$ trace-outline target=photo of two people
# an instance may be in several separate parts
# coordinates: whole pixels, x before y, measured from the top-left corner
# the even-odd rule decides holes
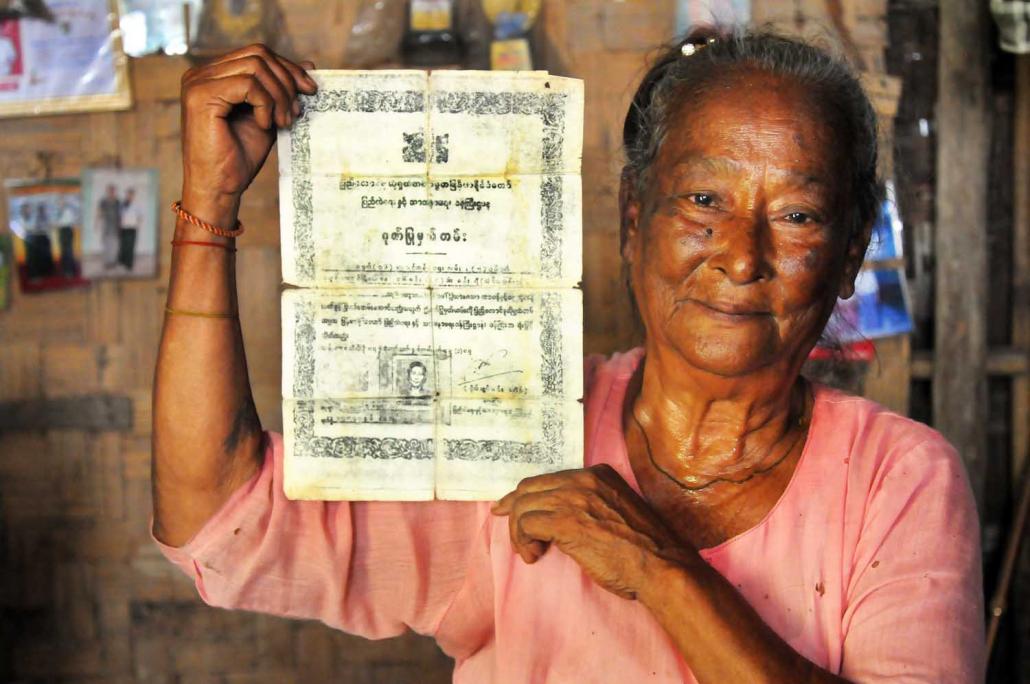
[[[84,272],[90,278],[110,278],[152,276],[156,271],[156,195],[157,173],[151,169],[109,169],[96,168],[86,170],[83,175],[84,221],[85,233],[83,249]]]

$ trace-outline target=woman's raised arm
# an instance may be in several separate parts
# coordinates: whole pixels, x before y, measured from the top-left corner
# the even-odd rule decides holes
[[[218,236],[179,218],[174,237],[179,244],[174,246],[166,314],[155,375],[153,402],[153,470],[154,534],[164,543],[175,546],[185,544],[238,487],[257,470],[262,455],[261,428],[253,403],[237,309],[233,239]],[[182,81],[183,190],[181,208],[204,222],[225,228],[235,227],[241,196],[262,166],[274,142],[277,128],[291,125],[300,112],[297,93],[313,93],[317,86],[301,67],[257,44],[228,54],[208,64],[185,72]]]

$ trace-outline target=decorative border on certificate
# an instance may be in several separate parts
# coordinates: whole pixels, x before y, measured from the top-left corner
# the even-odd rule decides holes
[[[540,259],[542,277],[559,278],[562,270],[563,180],[560,171],[565,140],[566,94],[476,92],[429,92],[430,107],[441,113],[487,116],[521,115],[540,116],[544,129],[541,157],[543,171],[540,193],[542,236]],[[426,111],[426,94],[421,91],[387,91],[321,90],[314,96],[302,96],[305,114],[296,122],[290,139],[293,164],[294,246],[297,275],[308,280],[314,277],[314,247],[312,202],[310,120],[306,112],[372,112],[417,113]],[[434,457],[434,440],[375,437],[320,437],[314,435],[314,406],[306,401],[294,404],[295,456],[373,459],[425,459]],[[453,460],[557,464],[563,451],[565,422],[561,407],[549,406],[541,409],[541,440],[533,441],[457,439],[445,439],[441,456]],[[564,380],[562,368],[564,340],[561,331],[561,296],[557,293],[542,294],[540,343],[543,393],[548,400],[563,398]],[[295,341],[294,396],[311,396],[315,370],[314,352],[315,334],[313,308],[298,308]]]
[[[559,398],[563,396],[564,383],[563,378],[563,352],[564,342],[559,321],[561,317],[561,299],[557,293],[541,294],[541,318],[543,323],[540,335],[541,359],[541,377],[544,395]]]
[[[560,168],[565,140],[565,105],[568,95],[561,93],[542,94],[534,93],[503,93],[475,91],[471,92],[443,92],[430,94],[435,110],[441,113],[456,114],[461,113],[480,116],[502,116],[510,114],[540,116],[544,127],[542,158],[545,176],[541,185],[541,221],[543,228],[543,240],[541,246],[541,276],[555,278],[561,277],[562,265],[561,253],[562,215],[562,178],[554,175]]]
[[[302,397],[313,394],[314,368],[314,307],[311,302],[299,301],[295,311],[296,323],[294,344],[295,348],[294,395]],[[303,411],[299,401],[293,408],[295,439],[295,452],[297,456],[309,457],[318,455],[312,452],[312,440],[314,436],[314,415],[313,406]]]
[[[312,402],[298,401],[293,405],[295,457],[371,458],[375,459],[396,458],[414,459],[431,458],[433,453],[433,439],[400,439],[371,437],[317,437],[314,431],[314,411]],[[444,439],[444,457],[453,460],[473,460],[530,463],[556,463],[563,450],[565,422],[562,414],[555,406],[542,409],[543,441],[521,442],[501,440]],[[540,333],[541,371],[545,396],[560,400],[563,396],[562,360],[564,353],[564,341],[561,331],[561,296],[557,293],[545,293],[540,296],[542,329]],[[298,302],[296,310],[294,388],[294,396],[309,397],[313,392],[315,368],[314,351],[315,338],[314,309],[312,302]],[[429,456],[422,456],[422,448],[428,449]]]
[[[407,460],[432,460],[434,456],[434,442],[433,438],[419,439],[412,439],[381,437],[314,437],[306,443],[313,453],[307,454],[296,454],[334,458],[388,460],[402,459]]]
[[[429,94],[437,112],[452,114],[462,113],[481,116],[526,115],[540,117],[544,128],[541,156],[545,173],[540,192],[543,237],[540,256],[542,277],[560,278],[562,270],[561,250],[562,246],[563,208],[562,177],[558,175],[565,143],[565,106],[568,94],[559,94],[476,92],[446,92]],[[295,171],[293,179],[294,229],[294,259],[297,276],[311,280],[314,276],[314,242],[312,224],[312,185],[310,175],[310,119],[307,112],[371,112],[416,113],[425,111],[425,93],[420,91],[381,91],[321,90],[313,96],[301,95],[304,113],[294,125],[291,138],[291,152]]]
[[[562,93],[541,94],[537,93],[489,92],[480,91],[430,92],[430,99],[437,112],[447,114],[464,114],[496,117],[510,114],[541,117],[544,128],[542,152],[545,173],[554,174],[560,169],[562,151],[564,146],[565,116],[565,103],[568,96]]]
[[[304,113],[294,124],[291,140],[291,154],[296,171],[292,180],[293,186],[295,262],[298,276],[309,279],[314,277],[314,242],[312,230],[312,185],[310,173],[310,123],[309,112],[352,112],[417,113],[425,111],[425,93],[421,91],[335,90],[320,90],[314,96],[300,95]]]
[[[430,438],[404,438],[382,437],[342,436],[335,437],[315,436],[314,429],[315,400],[300,401],[294,402],[293,409],[294,437],[294,456],[304,458],[337,458],[386,460],[393,459],[416,460],[432,460],[435,455],[434,439]]]
[[[542,427],[543,439],[539,441],[524,442],[500,440],[444,439],[444,458],[448,460],[537,464],[558,464],[564,449],[564,421],[560,412],[555,406],[542,409]]]
[[[548,176],[543,179],[541,186],[541,216],[543,228],[543,240],[541,246],[541,275],[546,277],[557,278],[561,277],[562,265],[561,253],[562,241],[562,225],[563,221],[562,210],[562,178],[558,176]]]
[[[294,316],[296,321],[294,344],[295,353],[294,360],[294,378],[293,397],[311,397],[313,393],[315,365],[314,358],[314,343],[316,334],[314,325],[315,315],[313,302],[309,300],[298,300]]]

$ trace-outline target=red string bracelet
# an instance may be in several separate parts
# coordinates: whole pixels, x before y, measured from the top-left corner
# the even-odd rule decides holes
[[[183,209],[181,205],[181,201],[172,202],[171,209],[180,218],[188,223],[218,236],[233,238],[241,235],[244,231],[243,223],[237,220],[235,229],[226,229],[215,226],[200,219]]]
[[[236,248],[226,244],[208,241],[171,240],[171,244],[175,246],[192,245],[213,247],[223,249],[229,252],[237,252]]]

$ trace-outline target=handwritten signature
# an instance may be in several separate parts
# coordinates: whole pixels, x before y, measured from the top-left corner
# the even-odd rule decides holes
[[[506,369],[502,370],[505,360],[510,356],[510,351],[506,349],[499,349],[488,356],[477,359],[473,359],[472,363],[473,369],[478,373],[471,377],[467,374],[464,381],[457,383],[462,386],[492,378],[523,373],[522,369]]]

